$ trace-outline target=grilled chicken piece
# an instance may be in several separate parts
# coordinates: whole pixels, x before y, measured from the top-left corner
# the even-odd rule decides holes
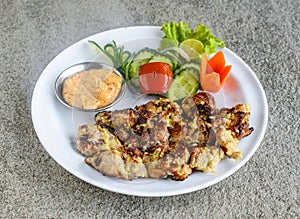
[[[112,111],[106,111],[100,112],[96,114],[95,119],[96,123],[102,127],[110,129],[121,141],[125,141],[126,140],[133,134],[134,134],[132,130],[133,126],[137,123],[138,118],[134,110],[129,108],[130,109],[119,110],[111,112]]]
[[[167,154],[159,161],[160,165],[159,164],[160,168],[166,172],[168,177],[173,179],[176,180],[183,180],[187,178],[192,172],[192,169],[189,164],[190,154],[188,148],[183,145],[179,144],[174,149]]]
[[[110,128],[112,129],[113,127],[111,117],[112,111],[102,111],[100,112],[95,115],[95,119],[96,123],[102,127]]]
[[[194,118],[189,121],[182,122],[181,139],[187,147],[198,145],[204,146],[208,145],[208,142],[211,137],[212,139],[211,132],[211,127],[207,125],[205,121],[199,117],[195,116]]]
[[[232,135],[239,140],[244,137],[249,135],[253,131],[253,127],[249,128],[250,107],[250,105],[246,104],[239,104],[229,109],[223,108],[220,111],[220,117],[224,119],[225,119],[226,129],[227,129],[232,131]]]
[[[97,153],[101,151],[105,151],[109,150],[116,149],[121,146],[121,144],[119,140],[111,133],[106,129],[104,128],[98,127],[94,124],[89,124],[91,125],[84,125],[79,127],[78,133],[76,141],[77,148],[80,153],[86,156],[92,156]]]
[[[147,170],[141,158],[138,158],[127,155],[124,151],[124,149],[117,137],[111,133],[109,131],[107,128],[103,128],[96,125],[84,125],[79,128],[77,139],[77,148],[79,152],[86,156],[85,162],[93,167],[105,175],[129,180],[140,177],[147,177]]]
[[[208,93],[202,92],[183,99],[182,108],[189,125],[188,133],[187,136],[192,136],[188,139],[187,144],[191,144],[189,140],[194,142],[198,140],[199,146],[220,146],[228,157],[238,160],[242,157],[242,153],[236,150],[240,139],[250,134],[254,129],[249,127],[250,106],[246,104],[239,104],[231,108],[224,108],[220,109],[216,108],[215,101],[213,97]]]
[[[182,145],[178,144],[175,148],[167,153],[165,153],[165,156],[160,159],[150,160],[144,159],[144,162],[148,170],[148,173],[149,177],[156,178],[156,179],[163,178],[171,178],[175,180],[181,180],[179,181],[186,179],[192,172],[192,170],[188,162],[189,162],[190,154],[187,147],[185,147]]]
[[[229,158],[233,158],[237,160],[242,157],[242,153],[237,150],[240,139],[244,137],[249,135],[253,131],[253,127],[249,128],[250,105],[246,104],[239,104],[229,109],[227,108],[222,108],[219,115],[218,115],[214,124],[214,131],[216,135],[216,144],[221,146],[221,147],[225,153]]]
[[[213,115],[218,113],[218,108],[216,108],[216,105],[214,97],[210,94],[206,92],[201,92],[195,94],[191,96],[186,97],[183,101],[181,105],[183,111],[187,119],[193,118],[195,116],[199,117],[204,120],[208,122],[211,121],[209,117]]]
[[[166,119],[170,120],[170,124],[168,125],[173,126],[175,121],[180,121],[181,119],[180,115],[181,113],[181,109],[179,105],[171,100],[169,99],[161,98],[157,100],[150,101],[144,105],[136,106],[135,109],[139,116],[139,122],[144,124],[146,120],[150,118],[155,114],[159,114]]]
[[[135,160],[136,161],[130,160],[124,160],[123,155],[120,151],[116,150],[108,150],[110,151],[105,151],[101,153],[99,153],[91,157],[87,157],[85,158],[85,162],[89,165],[93,167],[104,175],[118,178],[127,180],[131,180],[137,178],[144,178],[148,177],[147,170],[141,159],[139,161]]]
[[[156,178],[171,178],[175,180],[185,180],[193,171],[212,172],[219,161],[226,157],[237,159],[241,158],[241,152],[237,151],[239,140],[252,132],[254,128],[249,128],[249,121],[250,109],[248,104],[240,104],[230,108],[217,109],[213,96],[206,92],[201,92],[184,99],[181,106],[169,99],[154,100],[131,109],[101,112],[95,116],[96,125],[86,125],[79,128],[77,139],[77,148],[86,157],[85,162],[105,175],[128,180],[147,177]]]
[[[108,147],[106,152],[95,154],[97,155],[86,159],[87,163],[106,175],[113,175],[120,178],[129,179],[136,176],[143,177],[143,174],[134,174],[134,176],[128,176],[122,167],[113,167],[117,164],[120,165],[120,159],[124,160],[127,156],[136,161],[134,162],[123,161],[125,166],[130,164],[134,170],[137,164],[136,160],[140,159],[149,166],[149,171],[151,174],[151,166],[157,162],[160,164],[156,168],[155,172],[164,172],[159,175],[155,174],[151,177],[158,178],[168,176],[167,171],[173,175],[178,175],[178,181],[180,178],[180,167],[167,167],[168,162],[172,161],[171,156],[181,158],[179,152],[171,150],[179,138],[176,138],[177,131],[180,130],[181,118],[181,110],[178,104],[168,99],[161,99],[152,101],[146,104],[138,106],[134,109],[128,109],[111,112],[100,112],[95,117],[99,130],[109,132],[121,142],[122,147],[115,147],[119,150],[110,150]],[[116,164],[110,165],[110,171],[106,170],[109,165],[105,164],[108,156]],[[184,162],[189,172],[186,177],[192,172],[187,163],[189,155],[185,155]],[[90,138],[95,137],[91,134]],[[105,158],[103,162],[102,155]],[[170,151],[166,156],[163,156]],[[166,157],[170,158],[168,161]],[[164,158],[162,163],[162,158]]]
[[[208,147],[196,146],[191,153],[190,160],[190,167],[196,170],[204,172],[214,172],[214,169],[219,162],[224,158],[224,154],[223,150],[219,147]]]
[[[179,126],[180,128],[181,118],[181,110],[178,104],[168,99],[160,99],[151,101],[143,105],[138,106],[133,109],[127,109],[110,112],[101,112],[96,115],[95,118],[97,124],[104,128],[108,128],[119,140],[130,153],[134,156],[143,157],[143,153],[147,152],[147,155],[153,155],[151,159],[158,159],[163,156],[164,152],[169,150],[169,146],[173,146],[169,142],[170,135],[175,133]],[[175,137],[170,140],[175,141]]]
[[[201,146],[214,145],[215,137],[212,128],[212,124],[216,115],[217,115],[219,111],[217,107],[213,96],[206,92],[201,92],[185,98],[182,103],[181,107],[182,107],[184,113],[183,115],[185,119],[188,126],[187,131],[188,129],[186,144],[189,145],[199,145]]]

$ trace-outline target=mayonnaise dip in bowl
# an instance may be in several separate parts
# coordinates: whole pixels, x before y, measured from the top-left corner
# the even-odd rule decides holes
[[[84,62],[72,66],[63,71],[58,77],[55,82],[55,93],[60,102],[66,106],[75,109],[92,112],[100,111],[111,107],[119,101],[123,97],[126,86],[124,78],[118,70],[106,64],[98,62]]]

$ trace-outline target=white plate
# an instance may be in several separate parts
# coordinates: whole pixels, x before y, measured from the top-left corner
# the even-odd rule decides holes
[[[93,40],[97,42],[102,46],[114,40],[119,44],[123,44],[126,49],[134,51],[147,47],[157,48],[163,35],[159,27],[149,26],[141,26],[116,29],[94,35],[80,41],[71,46],[62,52],[49,63],[40,76],[37,82],[33,93],[31,110],[34,127],[39,138],[42,144],[53,159],[69,172],[81,179],[100,188],[120,193],[141,196],[167,196],[181,194],[199,190],[214,184],[231,175],[246,163],[258,148],[263,138],[267,126],[268,110],[266,97],[263,89],[255,74],[244,61],[227,48],[223,49],[227,63],[233,66],[231,74],[223,89],[222,95],[218,105],[224,105],[230,107],[238,103],[247,103],[251,105],[250,126],[254,127],[254,132],[249,136],[241,140],[238,149],[243,152],[243,158],[238,162],[231,159],[225,159],[220,162],[216,169],[217,173],[205,174],[199,172],[195,172],[184,181],[140,179],[132,181],[117,180],[103,175],[84,163],[84,157],[76,151],[74,144],[74,139],[77,126],[82,123],[88,123],[92,119],[94,114],[82,114],[71,110],[63,105],[56,99],[54,91],[54,83],[58,75],[65,69],[74,64],[87,61],[96,61],[101,58],[95,50],[88,44],[87,40]]]

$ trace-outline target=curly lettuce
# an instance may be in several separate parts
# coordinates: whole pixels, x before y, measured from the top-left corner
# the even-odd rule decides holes
[[[175,23],[173,20],[172,22],[166,23],[162,25],[161,29],[165,34],[160,44],[160,49],[162,49],[173,46],[179,46],[181,42],[182,42],[187,39],[195,39],[201,41],[204,47],[203,53],[204,53],[208,56],[213,53],[216,52],[217,47],[225,48],[225,43],[220,39],[213,35],[212,35],[210,31],[205,25],[198,23],[198,27],[194,30],[195,29],[190,28],[186,22],[181,22]]]

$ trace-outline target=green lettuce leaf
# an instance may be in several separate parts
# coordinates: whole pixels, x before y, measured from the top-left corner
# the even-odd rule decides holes
[[[225,44],[222,40],[211,34],[210,30],[204,25],[198,23],[198,27],[195,30],[191,28],[189,28],[187,23],[185,22],[180,22],[176,23],[174,21],[167,23],[163,24],[161,29],[165,34],[161,42],[160,47],[159,49],[163,49],[169,47],[172,45],[179,46],[181,42],[182,42],[187,39],[195,39],[201,41],[204,46],[203,54],[205,52],[208,56],[213,53],[215,52],[218,47],[224,48]]]
[[[165,34],[166,35],[165,38],[172,40],[177,40],[175,41],[181,42],[190,37],[193,33],[194,32],[193,29],[189,28],[187,23],[183,22],[180,22],[176,24],[174,21],[171,22],[163,24],[163,25],[161,29]]]
[[[164,38],[163,37],[160,43],[160,48],[159,46],[158,50],[161,50],[165,48],[174,47],[178,47],[179,45],[178,41],[176,40],[175,40]]]

